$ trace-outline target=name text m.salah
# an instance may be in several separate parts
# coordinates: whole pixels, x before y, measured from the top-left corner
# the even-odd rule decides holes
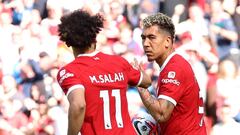
[[[105,74],[97,75],[89,76],[90,79],[92,83],[112,83],[120,81],[123,81],[124,80],[124,76],[122,72],[118,72],[120,73],[109,74]]]

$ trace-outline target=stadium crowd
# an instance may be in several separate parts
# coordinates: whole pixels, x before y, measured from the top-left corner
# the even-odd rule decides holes
[[[153,82],[150,88],[153,94],[156,87],[159,68],[156,64],[148,63],[142,47],[141,36],[141,20],[148,15],[157,12],[162,12],[171,16],[176,28],[176,38],[175,46],[176,51],[187,59],[192,65],[202,93],[204,98],[205,108],[205,120],[209,135],[215,135],[226,134],[230,131],[233,133],[240,133],[240,52],[240,0],[189,0],[173,2],[170,6],[171,0],[80,0],[76,1],[72,0],[0,0],[0,135],[65,135],[67,130],[67,118],[68,102],[57,82],[56,77],[59,68],[74,59],[70,48],[60,41],[58,35],[58,25],[62,15],[76,9],[87,9],[95,13],[99,12],[104,15],[106,20],[103,29],[97,38],[98,42],[98,49],[106,53],[121,55],[130,62],[135,58],[142,63],[145,69],[152,76]],[[136,88],[130,86],[128,91],[129,101],[129,110],[132,117],[144,108]]]

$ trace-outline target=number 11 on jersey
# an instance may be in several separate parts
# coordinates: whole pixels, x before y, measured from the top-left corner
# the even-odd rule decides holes
[[[100,92],[100,96],[103,100],[103,109],[104,119],[104,123],[105,129],[112,129],[111,119],[110,116],[110,108],[109,95],[109,91],[107,90],[101,90]],[[120,90],[118,89],[113,89],[112,92],[111,96],[115,97],[115,117],[117,124],[118,128],[123,128],[123,124],[121,110],[121,103]]]

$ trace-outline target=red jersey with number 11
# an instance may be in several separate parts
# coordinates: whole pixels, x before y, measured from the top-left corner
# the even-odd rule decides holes
[[[71,91],[81,87],[85,89],[86,111],[83,125],[81,129],[81,135],[115,135],[119,134],[124,135],[134,135],[136,134],[131,122],[131,120],[128,111],[128,106],[126,94],[127,89],[129,85],[136,86],[141,80],[141,73],[139,70],[135,69],[123,58],[119,56],[108,55],[100,52],[95,52],[91,54],[86,54],[78,56],[75,60],[64,67],[59,71],[58,76],[58,81],[64,92],[68,95]]]

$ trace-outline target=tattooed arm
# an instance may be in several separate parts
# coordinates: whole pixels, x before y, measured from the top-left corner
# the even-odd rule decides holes
[[[143,103],[148,110],[149,112],[154,118],[158,123],[163,122],[164,122],[168,121],[174,108],[174,104],[167,100],[163,99],[158,99],[153,96],[147,89],[139,88],[138,89],[139,93]]]

